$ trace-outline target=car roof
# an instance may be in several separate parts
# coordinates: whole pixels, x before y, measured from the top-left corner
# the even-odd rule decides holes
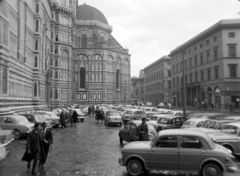
[[[225,126],[229,125],[238,127],[239,129],[240,127],[240,123],[239,122],[235,122],[233,123],[229,123],[225,125]]]
[[[153,116],[157,117],[161,117],[170,119],[182,117],[184,116],[177,116],[166,114],[157,114]]]
[[[218,119],[220,120],[214,119],[206,119],[206,121],[210,121],[219,122],[235,122],[235,120],[229,119]]]
[[[178,136],[176,135],[192,136],[197,136],[205,138],[209,138],[209,135],[208,137],[207,133],[200,131],[192,129],[170,129],[166,130],[162,130],[159,132],[158,133],[159,136],[168,135],[174,135]]]
[[[128,123],[132,123],[137,125],[138,127],[142,122],[142,120],[130,120],[132,121],[128,121]],[[149,125],[154,125],[152,123],[147,121],[146,123]]]
[[[206,121],[208,119],[200,118],[192,118],[194,119],[189,119],[186,121],[194,121],[195,122]]]
[[[215,115],[226,115],[223,113],[200,113],[198,114],[205,115],[210,115],[208,116]]]
[[[8,117],[15,118],[20,117],[24,117],[25,119],[25,116],[16,114],[12,114],[14,115],[8,115],[0,116],[0,118],[4,118]]]

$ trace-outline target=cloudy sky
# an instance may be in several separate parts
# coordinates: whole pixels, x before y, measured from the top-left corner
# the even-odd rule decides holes
[[[113,28],[112,34],[124,48],[128,48],[131,55],[131,76],[139,76],[139,71],[156,60],[165,55],[167,55],[175,48],[198,34],[222,19],[225,19],[235,15],[240,11],[240,0],[78,0],[80,5],[85,3],[98,9],[104,14],[108,21],[108,22]]]

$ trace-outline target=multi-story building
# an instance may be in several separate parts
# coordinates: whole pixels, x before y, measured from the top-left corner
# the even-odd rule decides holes
[[[131,78],[132,88],[132,94],[131,99],[135,99],[136,100],[140,103],[140,102],[143,103],[144,101],[144,72],[145,71],[141,70],[139,76],[140,77],[133,77]]]
[[[240,73],[239,69],[240,65],[240,14],[230,19],[222,20],[212,26],[175,49],[170,53],[172,69],[172,94],[173,104],[178,106],[182,105],[182,85],[183,87],[182,71],[184,67],[185,75],[184,74],[186,90],[185,98],[187,106],[205,106],[215,108],[221,108],[223,109],[228,108],[229,102],[234,102],[235,106],[239,108],[240,88]]]
[[[172,101],[171,96],[171,62],[170,57],[166,56],[164,56],[144,68],[144,74],[145,74],[144,78],[145,90],[144,88],[145,94],[145,102],[151,102],[155,105],[156,105],[161,102],[165,103],[169,103]]]
[[[53,106],[64,104],[76,103],[81,104],[119,103],[123,100],[123,96],[130,99],[130,56],[127,49],[124,49],[111,34],[112,29],[103,13],[95,8],[85,4],[78,6],[78,0],[30,0],[26,1],[12,0],[0,0],[0,114],[8,113],[11,111],[27,111],[46,107],[46,103]]]

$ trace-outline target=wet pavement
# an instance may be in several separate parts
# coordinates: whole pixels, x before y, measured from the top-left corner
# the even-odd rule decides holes
[[[119,143],[118,133],[120,128],[119,126],[108,127],[102,123],[97,123],[93,117],[88,117],[83,123],[79,122],[76,127],[68,127],[65,129],[57,128],[53,129],[54,139],[54,145],[52,150],[50,150],[47,162],[44,169],[39,172],[37,176],[74,176],[78,175],[83,176],[128,176],[125,167],[119,165],[118,160],[121,155],[121,149],[122,147]],[[27,172],[27,167],[26,162],[20,161],[25,151],[26,142],[26,138],[14,141],[9,147],[11,152],[9,157],[0,162],[0,176],[31,176]],[[158,176],[169,175],[165,174],[157,172],[153,172],[148,175],[151,176]],[[226,176],[230,176],[230,174],[225,174]]]

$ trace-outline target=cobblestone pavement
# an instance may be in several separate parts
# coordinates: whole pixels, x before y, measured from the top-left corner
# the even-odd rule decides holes
[[[68,127],[65,129],[58,128],[53,130],[54,136],[54,147],[49,153],[48,160],[45,165],[45,169],[39,172],[37,176],[74,176],[78,175],[83,176],[127,176],[126,168],[119,165],[118,159],[121,155],[120,151],[122,147],[119,143],[118,132],[120,128],[119,126],[112,127],[108,127],[100,123],[96,123],[94,117],[90,117],[83,123],[77,123],[77,127]],[[25,150],[26,142],[26,138],[16,140],[9,146],[11,151],[10,156],[0,162],[0,176],[31,176],[27,172],[26,162],[21,161],[21,159]],[[151,176],[158,176],[169,175],[165,174],[157,172],[153,172],[148,175]],[[230,176],[228,173],[226,176]]]

